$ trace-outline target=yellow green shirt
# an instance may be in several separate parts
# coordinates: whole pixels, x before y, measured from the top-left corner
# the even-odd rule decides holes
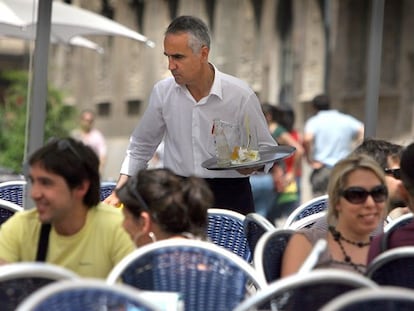
[[[111,269],[125,256],[135,249],[132,241],[121,225],[123,217],[119,209],[101,203],[97,206],[89,209],[86,222],[82,229],[74,235],[68,236],[59,235],[52,226],[50,233],[46,262],[62,266],[73,271],[83,277],[106,278]],[[38,219],[37,209],[19,212],[14,215],[0,227],[0,258],[10,262],[35,261],[41,225]]]

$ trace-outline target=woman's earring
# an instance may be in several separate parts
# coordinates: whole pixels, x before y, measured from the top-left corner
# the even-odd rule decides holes
[[[156,242],[157,240],[155,234],[153,232],[149,232],[148,234],[152,241],[152,242]]]

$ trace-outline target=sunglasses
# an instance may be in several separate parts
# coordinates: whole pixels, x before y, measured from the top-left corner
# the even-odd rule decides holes
[[[385,174],[393,176],[396,179],[401,179],[401,172],[400,168],[390,169],[392,168],[385,168],[384,170]]]
[[[133,197],[135,199],[136,199],[140,207],[148,211],[150,210],[150,209],[148,205],[144,200],[143,198],[137,189],[138,179],[135,177],[131,177],[131,179],[127,181],[126,186],[129,192]]]
[[[68,139],[61,139],[57,141],[57,146],[59,151],[64,151],[68,150],[74,154],[77,159],[82,162],[83,162],[83,160],[79,153],[71,143]]]
[[[371,196],[376,203],[380,203],[385,202],[388,196],[388,191],[385,185],[379,185],[374,187],[369,191],[361,187],[350,187],[346,189],[341,191],[340,195],[344,197],[347,201],[353,204],[359,204],[364,203],[369,195]]]

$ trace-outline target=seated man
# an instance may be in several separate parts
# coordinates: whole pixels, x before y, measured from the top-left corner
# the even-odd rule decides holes
[[[368,257],[368,264],[377,256],[384,251],[393,248],[404,246],[414,246],[414,223],[413,221],[405,225],[396,229],[380,235],[373,240],[370,246]],[[413,212],[414,208],[413,204],[414,200],[414,144],[410,144],[403,152],[401,158],[400,169],[402,184],[400,184],[400,191],[408,204],[409,211]]]
[[[121,225],[123,218],[120,210],[100,203],[100,191],[99,160],[93,150],[82,143],[70,138],[51,141],[33,153],[29,159],[29,177],[31,184],[31,197],[36,204],[36,208],[17,213],[10,218],[1,226],[0,235],[0,263],[27,261],[43,261],[62,266],[73,271],[83,277],[105,278],[115,264],[134,249],[133,244]],[[42,255],[41,249],[45,250]]]

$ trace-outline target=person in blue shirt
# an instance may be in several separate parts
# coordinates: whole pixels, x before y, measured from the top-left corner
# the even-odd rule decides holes
[[[356,144],[362,142],[364,135],[364,124],[354,117],[331,108],[329,97],[324,94],[313,97],[312,104],[316,114],[308,119],[305,124],[304,130],[303,141],[305,149],[305,155],[308,162],[312,169],[310,180],[313,194],[314,197],[326,194],[329,176],[331,169],[337,162],[350,154]]]

